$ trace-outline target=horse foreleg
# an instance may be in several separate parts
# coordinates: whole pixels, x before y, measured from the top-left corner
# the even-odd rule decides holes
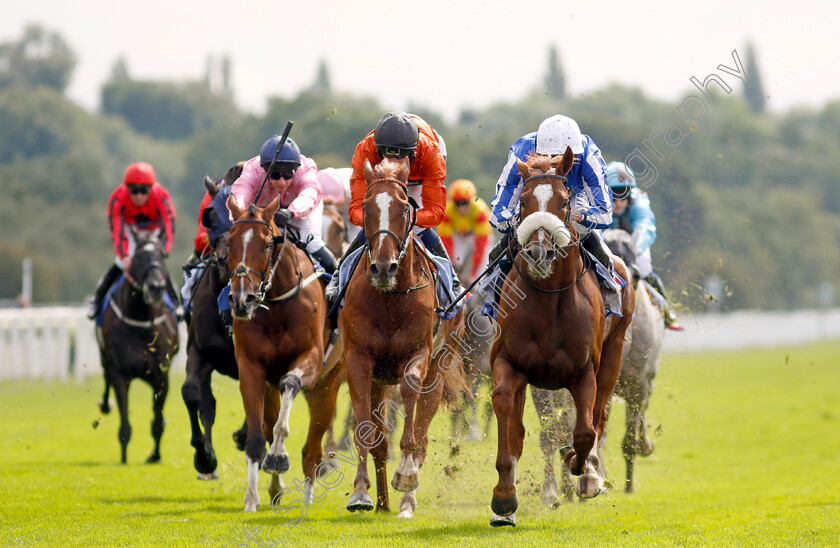
[[[314,484],[318,479],[315,474],[322,461],[323,454],[321,444],[325,432],[332,423],[335,414],[337,393],[342,380],[340,368],[336,367],[329,371],[326,376],[318,381],[310,392],[309,404],[310,410],[310,420],[307,438],[302,451],[302,461],[304,474],[307,479],[304,496],[304,503],[307,505],[324,499],[314,499]]]
[[[387,397],[390,393],[390,386],[372,382],[371,391],[371,406],[376,409],[372,414],[372,421],[377,431],[386,433],[380,442],[370,449],[374,462],[377,495],[376,512],[390,512],[387,477],[387,464],[390,441],[389,443],[390,434],[396,426],[386,414],[388,410],[392,410],[393,402]],[[383,406],[383,402],[387,407]]]
[[[258,479],[259,465],[265,455],[265,439],[263,431],[264,398],[266,387],[266,374],[262,367],[249,361],[243,356],[238,355],[237,359],[239,366],[240,390],[246,415],[247,429],[247,436],[245,444],[245,450],[248,473],[248,483],[244,500],[244,511],[255,512],[260,502],[258,491]]]
[[[520,372],[516,371],[505,357],[497,355],[492,367],[494,386],[492,397],[493,408],[497,418],[498,428],[498,447],[496,464],[499,480],[493,491],[491,507],[495,515],[492,521],[497,521],[497,516],[508,516],[514,513],[518,506],[515,483],[517,459],[513,451],[518,447],[521,455],[522,441],[514,438],[521,433],[525,435],[520,421],[515,416],[519,411],[519,393],[524,391],[528,381]]]
[[[416,489],[419,484],[419,461],[417,451],[417,442],[415,434],[415,413],[420,392],[427,390],[423,384],[427,377],[429,358],[429,349],[423,349],[406,365],[404,374],[400,382],[400,393],[402,397],[405,411],[403,434],[400,441],[401,457],[391,482],[392,487],[397,491],[406,492]],[[443,377],[432,372],[428,381],[437,382],[433,390],[441,391],[443,387]],[[437,396],[439,403],[440,395]]]
[[[382,442],[384,438],[384,434],[376,428],[371,419],[371,391],[373,362],[370,358],[354,353],[346,347],[346,374],[355,418],[357,423],[354,438],[358,453],[358,461],[357,472],[354,482],[354,491],[349,500],[347,506],[347,511],[368,511],[374,509],[374,504],[368,492],[370,482],[367,471],[367,457],[370,449]]]
[[[302,386],[300,374],[296,371],[291,371],[281,378],[280,383],[281,402],[280,409],[275,421],[272,434],[273,438],[267,455],[262,464],[262,469],[273,474],[287,472],[290,468],[290,462],[288,453],[285,447],[285,440],[290,433],[289,418],[293,401]],[[265,417],[267,423],[269,417]]]
[[[573,475],[578,476],[582,474],[586,465],[587,459],[595,445],[597,437],[593,423],[593,411],[596,392],[594,366],[591,362],[581,375],[577,383],[569,388],[576,407],[576,421],[573,433],[573,450],[564,451],[564,461]],[[588,489],[579,489],[579,496],[582,496],[580,491],[588,492]]]
[[[146,461],[147,464],[159,462],[161,460],[160,451],[160,444],[164,428],[163,408],[168,392],[168,374],[159,371],[160,378],[155,379],[153,386],[154,391],[153,398],[153,407],[154,415],[151,426],[151,431],[155,444],[154,449]]]
[[[553,395],[551,391],[531,387],[532,397],[540,423],[540,447],[543,454],[545,465],[544,473],[545,475],[542,499],[543,503],[554,508],[560,506],[561,500],[558,496],[553,460],[555,451],[559,441],[557,423],[553,401]]]
[[[129,421],[127,405],[128,405],[128,389],[129,381],[120,376],[112,377],[112,384],[120,414],[120,427],[118,437],[121,447],[121,463],[126,465],[127,459],[127,446],[131,437],[132,429]]]
[[[191,444],[195,450],[194,463],[199,479],[205,479],[216,470],[216,460],[208,445],[208,441],[201,429],[200,415],[204,396],[204,385],[201,381],[200,360],[196,347],[194,345],[190,347],[187,364],[187,376],[181,388],[182,397],[189,415],[191,430]]]

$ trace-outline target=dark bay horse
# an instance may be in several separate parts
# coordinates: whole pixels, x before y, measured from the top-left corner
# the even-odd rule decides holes
[[[230,279],[230,274],[227,261],[227,244],[224,236],[228,212],[223,206],[223,211],[217,211],[212,205],[204,209],[201,221],[209,232],[223,231],[215,240],[215,246],[208,246],[203,259],[205,263],[204,272],[193,290],[191,319],[188,326],[186,376],[181,391],[190,418],[191,430],[191,444],[195,449],[194,465],[200,479],[218,479],[217,460],[212,441],[212,431],[216,413],[216,401],[212,393],[211,376],[214,371],[236,380],[239,376],[232,338],[219,315],[217,298]],[[216,197],[223,181],[230,185],[241,174],[242,166],[238,165],[229,169],[221,181],[205,178],[205,187],[210,195]]]
[[[416,509],[416,490],[419,484],[419,471],[426,457],[428,428],[438,408],[446,380],[460,365],[460,357],[451,349],[457,349],[457,343],[435,347],[435,340],[451,339],[463,326],[463,312],[446,322],[438,322],[432,264],[411,234],[416,214],[410,206],[407,190],[409,159],[397,160],[386,158],[374,169],[366,162],[364,171],[368,187],[363,201],[365,233],[368,237],[363,256],[349,282],[338,324],[343,336],[348,383],[356,421],[355,440],[359,461],[353,492],[347,505],[348,511],[371,510],[375,507],[368,491],[370,484],[367,469],[368,453],[373,454],[377,486],[377,510],[389,511],[387,480],[388,433],[397,428],[388,412],[393,409],[405,419],[400,442],[401,457],[391,483],[394,489],[405,493],[400,503],[399,517],[411,517]],[[393,384],[399,384],[404,413],[390,395]]]
[[[153,408],[152,435],[156,444],[146,463],[160,462],[160,442],[164,428],[163,409],[168,390],[168,373],[171,362],[179,347],[177,319],[174,311],[165,301],[168,273],[164,262],[166,254],[158,232],[136,231],[132,230],[136,244],[130,265],[118,287],[110,296],[109,304],[103,313],[101,326],[96,329],[105,381],[105,390],[100,406],[103,413],[109,413],[109,388],[113,387],[120,412],[121,422],[118,438],[121,446],[121,462],[125,465],[127,448],[131,435],[128,413],[128,387],[133,378],[141,378],[153,388]]]
[[[604,429],[607,404],[619,374],[624,336],[633,315],[634,299],[632,284],[627,284],[622,291],[622,316],[604,317],[604,306],[595,274],[579,250],[577,233],[571,223],[570,193],[565,176],[573,166],[574,156],[570,148],[562,157],[533,156],[527,162],[517,161],[517,166],[525,181],[520,201],[521,222],[516,233],[521,250],[503,287],[499,311],[500,336],[491,349],[491,365],[494,384],[492,400],[498,423],[498,449],[496,463],[499,480],[493,491],[491,506],[494,513],[491,525],[513,525],[518,504],[516,493],[516,467],[522,452],[525,430],[523,419],[527,384],[548,390],[569,389],[576,407],[577,419],[573,434],[573,447],[563,449],[564,459],[572,474],[580,477],[576,492],[583,498],[595,497],[604,488],[598,472],[599,463],[595,448]],[[621,260],[615,259],[616,272],[628,280],[628,270]]]
[[[248,485],[244,500],[245,511],[255,511],[260,501],[257,488],[259,467],[273,475],[269,490],[273,502],[285,489],[279,474],[289,470],[290,462],[284,443],[290,432],[289,417],[293,400],[301,388],[311,389],[309,431],[303,450],[303,470],[306,478],[304,500],[306,504],[312,503],[316,469],[322,458],[321,440],[333,417],[337,392],[341,377],[340,366],[322,371],[325,340],[326,302],[323,285],[305,253],[292,242],[284,230],[282,234],[272,219],[280,204],[279,196],[263,209],[253,204],[242,209],[232,194],[227,203],[235,221],[227,236],[229,267],[232,273],[230,299],[233,316],[233,337],[247,427],[245,450],[248,467]],[[282,400],[278,409],[267,412],[264,406],[266,391],[278,390]],[[272,442],[266,455],[266,437],[263,431],[264,419],[266,429],[271,428]]]

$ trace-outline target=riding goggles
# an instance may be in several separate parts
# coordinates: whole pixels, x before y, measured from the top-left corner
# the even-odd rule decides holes
[[[414,151],[414,149],[384,146],[377,147],[380,154],[384,157],[394,157],[398,158],[410,156]]]
[[[281,168],[273,167],[269,173],[269,177],[273,180],[288,179],[292,179],[295,173],[296,169]]]
[[[151,188],[149,185],[139,184],[129,184],[128,187],[130,194],[148,194]]]
[[[466,206],[469,205],[470,202],[467,200],[455,200],[454,203],[456,207]]]

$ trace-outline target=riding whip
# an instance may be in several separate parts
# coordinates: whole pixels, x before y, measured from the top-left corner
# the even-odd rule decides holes
[[[272,167],[274,166],[277,156],[282,149],[287,139],[294,122],[290,120],[288,120],[280,140],[272,158],[271,164],[266,171],[266,174],[258,192],[253,202],[255,205],[259,199],[267,181]]]

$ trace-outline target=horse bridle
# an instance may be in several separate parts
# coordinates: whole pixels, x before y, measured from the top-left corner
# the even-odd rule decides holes
[[[303,276],[299,264],[297,264],[298,283],[297,288],[279,298],[265,298],[271,289],[275,272],[282,258],[289,239],[285,233],[278,235],[273,234],[272,225],[268,222],[258,219],[239,219],[232,224],[256,223],[265,225],[272,231],[271,248],[264,272],[260,273],[240,262],[231,274],[231,281],[236,278],[248,277],[249,274],[254,274],[261,280],[255,296],[260,307],[267,309],[266,302],[282,302],[296,296],[303,287]],[[275,251],[278,240],[283,241],[276,259],[272,265],[271,257]]]
[[[409,208],[405,214],[406,219],[405,223],[406,227],[402,238],[398,237],[394,232],[388,229],[381,229],[374,232],[371,236],[367,237],[366,251],[369,261],[373,260],[371,253],[371,244],[376,236],[382,234],[392,237],[398,244],[399,255],[396,261],[401,262],[407,250],[407,245],[408,239],[416,222],[416,206],[409,197]],[[408,198],[407,184],[395,178],[383,178],[372,181],[370,185],[389,182],[396,183]]]
[[[520,277],[532,288],[544,293],[559,293],[569,289],[579,283],[591,265],[584,254],[581,255],[584,265],[581,272],[574,282],[564,287],[557,289],[548,289],[542,288],[531,282],[521,271],[515,259],[515,256],[511,253],[512,261],[515,268]],[[554,178],[562,180],[565,187],[568,182],[567,178],[563,175],[551,174],[545,174],[533,175],[524,180],[523,186],[532,180],[547,178]],[[561,206],[561,210],[565,208],[567,209],[565,224],[570,227],[571,217],[571,194]],[[562,247],[576,246],[580,244],[579,240],[575,242]],[[509,242],[509,246],[512,244],[513,238]],[[514,225],[514,232],[518,228]]]
[[[397,184],[405,194],[409,202],[409,208],[406,212],[406,225],[404,234],[402,238],[398,237],[394,232],[388,229],[381,229],[376,231],[368,238],[365,245],[368,261],[372,263],[371,246],[373,241],[376,236],[382,234],[390,236],[397,242],[399,251],[397,259],[397,263],[401,263],[408,249],[408,240],[411,235],[416,222],[418,205],[408,194],[408,184],[394,178],[383,178],[372,181],[370,185],[381,183],[392,182]],[[431,278],[421,263],[421,271],[423,276],[417,284],[404,290],[396,291],[391,291],[391,293],[407,293],[427,287],[431,282]],[[372,283],[368,273],[364,272],[369,283]],[[426,283],[422,284],[424,279],[426,279]]]

